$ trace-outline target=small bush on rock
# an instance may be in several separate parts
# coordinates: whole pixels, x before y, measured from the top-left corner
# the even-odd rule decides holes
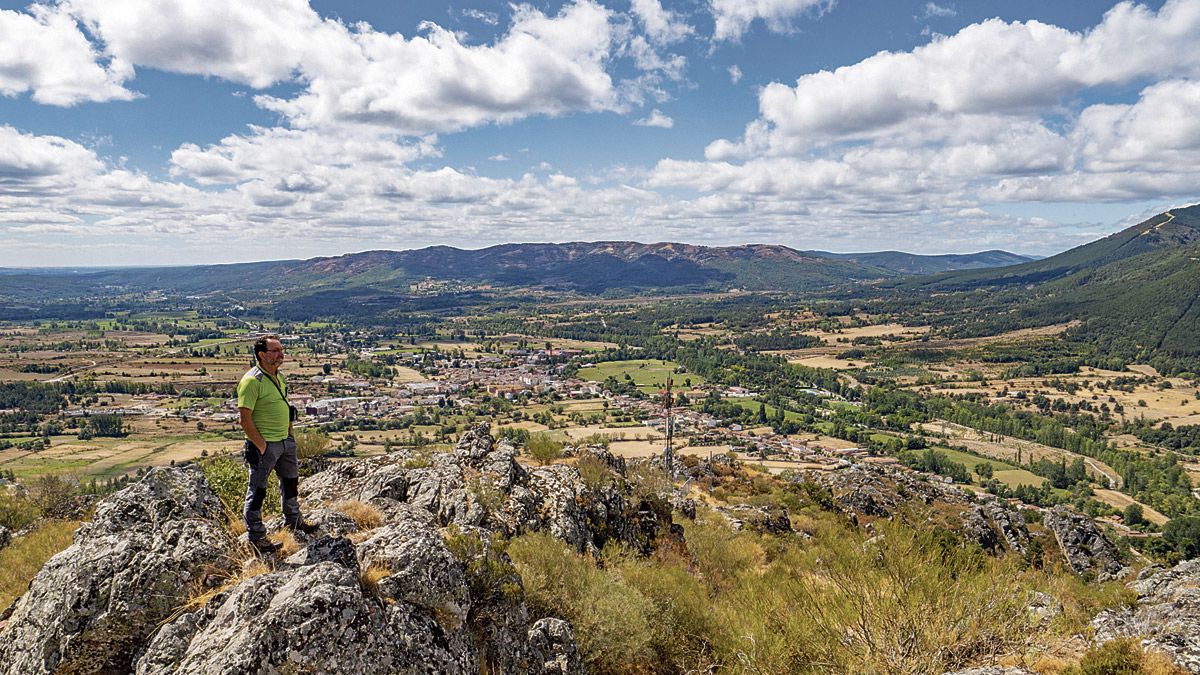
[[[1110,641],[1089,650],[1077,665],[1066,671],[1063,675],[1182,675],[1185,671],[1175,666],[1161,653],[1144,651],[1135,639],[1124,638]]]
[[[221,500],[233,522],[241,522],[244,502],[249,482],[249,470],[241,459],[231,455],[224,455],[202,462],[201,468],[210,485]],[[268,482],[268,493],[262,507],[264,516],[279,514],[281,509],[281,498],[278,481],[273,478]]]
[[[27,496],[22,494],[11,494],[0,492],[0,525],[14,531],[21,530],[30,524],[41,515],[40,510],[35,502]]]
[[[14,539],[11,544],[0,550],[0,612],[28,590],[30,582],[48,559],[69,546],[79,523],[74,521],[45,521],[27,535]]]
[[[563,444],[553,439],[550,435],[543,432],[543,433],[532,434],[526,447],[527,453],[544,466],[549,464],[560,458],[562,455]]]

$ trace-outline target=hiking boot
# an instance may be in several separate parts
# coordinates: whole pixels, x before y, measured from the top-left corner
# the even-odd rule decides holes
[[[319,527],[316,525],[306,521],[301,520],[294,523],[287,523],[285,526],[294,532],[298,532],[307,535],[311,535],[319,531]]]
[[[266,538],[254,539],[250,540],[250,544],[256,552],[268,555],[273,554],[281,548],[281,544],[272,541]]]

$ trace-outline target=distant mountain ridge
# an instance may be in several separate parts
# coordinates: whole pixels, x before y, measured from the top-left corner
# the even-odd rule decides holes
[[[397,290],[422,279],[453,280],[598,293],[613,289],[654,289],[671,288],[777,290],[804,291],[916,273],[1005,264],[1029,259],[996,250],[966,255],[924,256],[894,252],[843,254],[796,250],[782,245],[757,244],[717,247],[678,243],[643,243],[628,241],[504,244],[471,251],[443,245],[404,251],[379,250],[310,259],[179,267],[109,269],[87,272],[74,268],[57,275],[48,270],[5,270],[0,276],[0,297],[24,297],[41,292],[42,297],[58,297],[71,291],[92,292],[163,290],[192,293],[264,289],[292,292],[343,287],[370,287]]]
[[[865,253],[829,253],[821,251],[804,251],[809,254],[832,259],[847,260],[904,274],[918,275],[933,274],[957,270],[1002,267],[1034,261],[1038,258],[1006,252],[1001,250],[989,250],[981,252],[969,254],[920,255],[896,251],[889,251]]]

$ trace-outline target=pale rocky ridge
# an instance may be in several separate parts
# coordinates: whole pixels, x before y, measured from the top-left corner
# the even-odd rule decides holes
[[[583,669],[571,626],[558,618],[532,620],[516,570],[484,583],[472,575],[473,563],[490,557],[504,570],[508,558],[488,542],[534,531],[549,533],[580,552],[596,552],[612,540],[647,554],[665,537],[682,541],[682,531],[671,522],[672,511],[693,518],[698,505],[677,485],[666,498],[639,493],[624,476],[640,470],[662,471],[661,460],[629,462],[598,447],[575,448],[570,454],[604,468],[599,474],[562,464],[534,467],[519,464],[511,444],[490,438],[484,425],[465,433],[453,452],[427,455],[410,452],[339,462],[301,481],[302,497],[321,533],[268,572],[250,575],[242,566],[246,548],[224,529],[225,510],[197,467],[155,468],[140,482],[101,501],[93,522],[80,528],[71,547],[50,560],[0,626],[0,673],[103,672],[260,673],[299,669],[317,672],[476,673],[484,666],[511,673],[578,673]],[[870,465],[853,465],[838,471],[796,475],[848,519],[897,517],[912,505],[953,505],[961,515],[959,533],[992,553],[1023,553],[1031,535],[1020,515],[996,498]],[[1126,616],[1098,617],[1097,635],[1139,635],[1178,645],[1182,665],[1195,653],[1200,611],[1191,607],[1187,584],[1200,585],[1200,563],[1137,581],[1146,600]],[[1068,562],[1080,574],[1121,574],[1115,548],[1093,522],[1065,511],[1045,514]],[[776,533],[791,531],[788,512],[777,507],[729,506],[717,510],[732,526]],[[680,481],[728,474],[737,468],[725,456],[672,467]],[[366,502],[383,514],[383,524],[363,532],[337,505],[351,499]],[[1181,621],[1178,630],[1149,631],[1164,601]],[[1036,598],[1031,600],[1031,614],[1056,611]],[[369,583],[364,571],[386,570]]]
[[[0,628],[0,672],[12,674],[109,672],[260,673],[299,668],[324,673],[477,673],[485,666],[504,672],[581,673],[581,663],[570,625],[554,618],[531,622],[519,578],[513,570],[500,588],[479,585],[469,574],[473,556],[505,556],[486,545],[489,538],[542,528],[581,550],[595,550],[614,537],[636,548],[650,548],[656,535],[670,533],[669,509],[632,500],[614,483],[592,490],[571,467],[555,466],[527,470],[514,462],[515,450],[478,430],[467,433],[455,451],[434,457],[428,466],[414,466],[411,455],[342,463],[305,481],[308,504],[364,498],[382,510],[386,523],[350,540],[355,522],[334,510],[314,509],[310,515],[326,532],[264,574],[246,575],[241,567],[246,549],[222,527],[227,514],[197,467],[154,468],[142,481],[100,502],[94,521],[80,528],[72,545],[47,563]],[[447,547],[447,534],[484,544],[457,556]],[[387,572],[373,584],[363,582],[363,569],[374,565]]]
[[[1129,585],[1137,594],[1137,602],[1133,608],[1104,611],[1091,622],[1095,632],[1095,641],[1100,644],[1118,638],[1136,638],[1144,648],[1164,652],[1180,667],[1191,673],[1200,673],[1200,558],[1181,562],[1170,570],[1155,566],[1146,569]]]

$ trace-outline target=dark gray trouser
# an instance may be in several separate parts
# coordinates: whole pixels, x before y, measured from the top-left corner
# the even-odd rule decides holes
[[[295,439],[289,438],[281,441],[268,442],[265,452],[260,455],[251,442],[247,441],[244,456],[250,468],[249,482],[243,513],[249,538],[253,540],[264,538],[267,533],[260,514],[266,496],[269,477],[272,471],[276,472],[281,487],[283,515],[286,523],[293,524],[302,521],[297,494],[299,471]]]

